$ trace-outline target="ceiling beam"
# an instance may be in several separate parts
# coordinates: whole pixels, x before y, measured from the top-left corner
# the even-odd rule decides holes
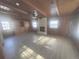
[[[18,8],[12,6],[4,3],[2,2],[0,2],[0,4],[8,7],[12,10],[10,11],[15,10],[26,15],[28,15],[30,14],[26,11],[24,11]]]
[[[31,7],[36,10],[40,13],[45,16],[49,16],[50,14],[50,7],[49,9],[51,1],[52,0],[37,0],[39,1],[35,0],[22,0],[23,2],[27,4]]]
[[[59,12],[60,15],[70,14],[74,12],[79,6],[79,0],[57,0],[57,5]]]

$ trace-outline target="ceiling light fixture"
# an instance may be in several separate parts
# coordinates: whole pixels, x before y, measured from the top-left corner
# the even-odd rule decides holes
[[[5,6],[1,5],[0,4],[0,8],[8,11],[11,9]]]
[[[18,6],[21,4],[17,3],[15,4]]]

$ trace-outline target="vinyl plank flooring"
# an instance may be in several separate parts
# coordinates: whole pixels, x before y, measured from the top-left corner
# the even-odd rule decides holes
[[[69,42],[67,38],[60,37],[58,36],[49,36],[39,35],[32,33],[27,33],[29,34],[25,34],[18,36],[16,36],[5,39],[4,46],[4,53],[5,59],[79,59],[78,56],[77,52],[75,48],[70,41]]]

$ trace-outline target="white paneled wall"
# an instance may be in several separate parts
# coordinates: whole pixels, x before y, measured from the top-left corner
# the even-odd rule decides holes
[[[47,18],[45,16],[44,18],[38,19],[38,31],[37,32],[41,34],[47,34]],[[44,31],[40,31],[40,27],[45,27],[45,31],[43,32]]]

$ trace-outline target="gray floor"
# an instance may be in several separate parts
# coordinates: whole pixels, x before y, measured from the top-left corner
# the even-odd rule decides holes
[[[27,33],[29,34],[25,34],[15,37],[11,37],[6,39],[4,43],[5,43],[4,46],[4,51],[5,59],[79,59],[78,56],[76,49],[72,44],[70,41],[67,40],[69,39],[57,36],[49,36],[39,35],[31,33]]]

